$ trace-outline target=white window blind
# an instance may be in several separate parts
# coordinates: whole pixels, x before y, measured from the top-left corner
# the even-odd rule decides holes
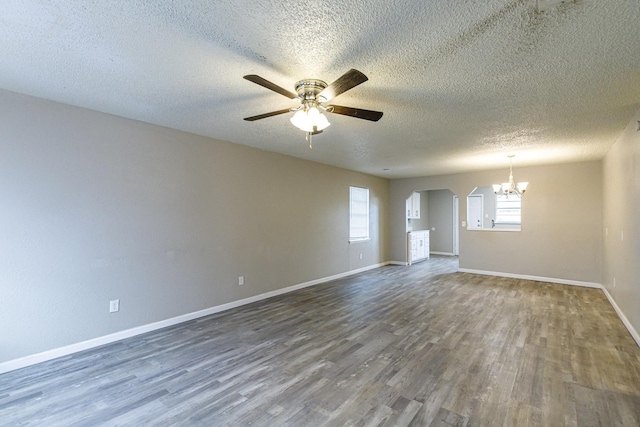
[[[351,186],[350,189],[350,231],[349,240],[354,241],[365,240],[369,239],[369,189]]]
[[[503,195],[496,195],[496,218],[495,222],[498,224],[521,224],[521,198],[514,195],[507,196]]]

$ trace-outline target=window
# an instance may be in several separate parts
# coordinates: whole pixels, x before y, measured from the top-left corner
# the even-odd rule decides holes
[[[509,196],[503,195],[496,195],[496,224],[521,224],[521,198],[514,195]]]
[[[350,230],[349,241],[360,241],[369,239],[369,190],[370,189],[350,186]]]

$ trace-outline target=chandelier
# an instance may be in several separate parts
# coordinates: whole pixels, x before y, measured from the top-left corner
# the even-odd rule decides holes
[[[509,160],[510,164],[510,170],[508,182],[500,184],[493,184],[492,186],[495,194],[502,194],[508,197],[511,194],[516,194],[519,198],[524,194],[528,186],[528,182],[519,182],[516,184],[513,178],[512,165],[512,159],[516,155],[508,155]]]

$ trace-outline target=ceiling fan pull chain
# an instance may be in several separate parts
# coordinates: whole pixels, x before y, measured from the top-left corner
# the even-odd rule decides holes
[[[309,141],[309,148],[312,149],[312,138],[313,134],[310,132],[306,132],[306,136],[305,138],[308,143]]]

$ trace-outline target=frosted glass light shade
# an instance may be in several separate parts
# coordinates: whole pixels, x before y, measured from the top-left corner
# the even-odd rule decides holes
[[[306,125],[307,114],[302,110],[298,110],[290,119],[291,123],[298,128],[302,129],[302,127]]]
[[[292,124],[301,130],[308,132],[320,131],[326,128],[330,125],[325,115],[321,113],[316,107],[311,107],[308,111],[298,110],[290,120]]]
[[[317,122],[318,118],[319,118],[320,114],[319,110],[315,107],[311,107],[308,111],[307,114],[309,121],[313,123]]]
[[[526,190],[528,186],[528,182],[520,182],[517,184],[518,190],[522,193],[524,193]]]
[[[495,194],[496,192],[496,194],[500,192],[502,188],[503,187],[499,184],[494,184],[492,185],[494,192]]]
[[[316,122],[316,126],[318,130],[322,130],[328,127],[330,124],[328,121],[328,120],[324,114],[319,113],[319,116]]]

